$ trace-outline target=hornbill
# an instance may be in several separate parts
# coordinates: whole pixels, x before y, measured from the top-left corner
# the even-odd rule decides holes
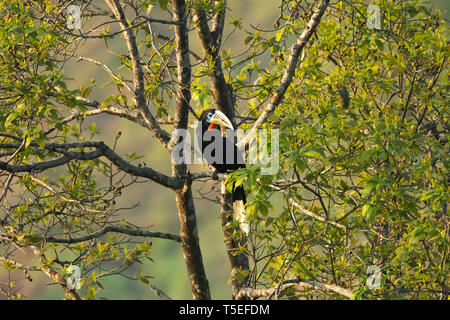
[[[215,168],[217,173],[225,173],[236,170],[240,168],[245,168],[245,163],[243,153],[236,145],[234,130],[233,125],[227,116],[219,110],[213,109],[208,109],[203,111],[199,119],[201,123],[201,132],[197,131],[197,138],[201,147],[203,157],[207,163]],[[233,202],[234,216],[240,223],[240,228],[244,233],[248,234],[248,224],[245,218],[245,211],[244,207],[246,202],[245,189],[241,186],[235,187],[233,183],[233,189],[232,196]],[[228,128],[234,131],[231,133],[226,134]]]

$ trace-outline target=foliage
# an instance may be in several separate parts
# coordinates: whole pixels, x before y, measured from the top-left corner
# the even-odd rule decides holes
[[[253,240],[265,250],[262,261],[258,276],[269,285],[297,276],[354,289],[357,298],[442,298],[448,295],[448,261],[449,229],[448,210],[448,104],[448,31],[438,12],[432,12],[417,1],[402,2],[382,1],[373,3],[379,5],[384,15],[382,30],[371,30],[366,27],[364,17],[357,13],[366,11],[365,4],[337,3],[333,14],[322,20],[316,38],[311,44],[280,107],[276,110],[267,127],[280,126],[280,172],[274,177],[257,179],[258,172],[250,170],[249,185],[253,197],[248,209],[256,208],[253,223],[258,229]],[[257,88],[248,87],[237,92],[253,97],[249,105],[255,109],[269,97],[283,69],[285,58],[289,53],[278,41],[300,32],[308,19],[301,19],[280,29],[274,42],[270,35],[257,41],[253,33],[253,46],[263,50],[269,46],[274,63],[266,69],[250,63],[239,73],[238,80],[248,79],[249,69],[255,73]],[[371,264],[382,269],[382,284],[379,289],[369,290],[364,285],[368,275],[366,271]],[[287,191],[282,211],[268,213],[273,196],[273,184]],[[340,228],[315,220],[294,207],[288,199],[293,199],[312,212],[344,226]],[[339,89],[347,87],[351,100],[348,106],[339,103]],[[306,298],[325,296],[303,293]],[[282,16],[287,20],[289,11]]]

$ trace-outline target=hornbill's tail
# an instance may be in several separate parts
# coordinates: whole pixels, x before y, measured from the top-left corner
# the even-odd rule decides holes
[[[245,233],[246,234],[248,234],[249,230],[249,225],[246,219],[246,215],[245,208],[246,200],[245,191],[243,187],[244,186],[239,186],[235,188],[233,188],[233,194],[232,192],[233,200],[233,205],[234,215],[235,219],[239,221],[241,231]]]
[[[233,202],[238,200],[242,200],[245,206],[246,202],[246,198],[245,191],[242,185],[235,188],[233,183],[233,192],[232,194],[233,198]]]

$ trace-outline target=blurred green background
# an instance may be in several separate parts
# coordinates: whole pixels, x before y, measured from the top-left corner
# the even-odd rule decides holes
[[[212,201],[201,199],[198,190],[204,187],[203,183],[195,182],[193,186],[195,192],[197,216],[201,248],[213,299],[229,299],[231,295],[231,287],[229,283],[229,266],[225,251],[218,205]],[[153,230],[178,234],[178,220],[174,195],[171,191],[154,183],[143,183],[125,189],[117,205],[127,207],[139,203],[137,208],[123,213],[127,220],[137,225],[149,227]],[[149,166],[170,175],[169,157],[167,153],[152,137],[148,131],[129,122],[105,115],[90,118],[85,122],[87,127],[94,120],[102,134],[95,140],[103,140],[107,143],[111,144],[117,131],[123,132],[116,151],[120,154],[135,152],[145,157],[139,161],[145,161]],[[145,273],[154,277],[149,283],[161,289],[173,299],[191,299],[190,288],[181,250],[178,245],[172,241],[153,239],[152,256],[154,260],[134,269],[142,268]],[[242,18],[245,29],[250,29],[250,25],[270,28],[279,13],[278,1],[270,0],[228,0],[231,16]],[[83,84],[87,87],[92,79],[96,79],[96,87],[88,98],[100,100],[112,93],[108,87],[102,87],[103,83],[107,82],[111,79],[103,70],[91,63],[70,61],[66,64],[64,71],[65,76],[73,79],[67,83],[72,88],[78,88]],[[145,284],[118,276],[112,276],[101,281],[107,290],[99,291],[98,297],[113,299],[159,299]],[[44,276],[33,275],[33,282],[27,284],[24,288],[25,299],[61,299],[63,291],[55,285],[47,285],[51,282]],[[119,66],[117,59],[106,52],[103,40],[90,40],[79,48],[79,54],[98,59],[113,67]],[[244,32],[233,34],[224,45],[235,52],[243,52]],[[449,22],[450,4],[448,0],[427,1],[445,13],[441,16]],[[190,42],[191,48],[196,52],[202,52],[193,32]],[[117,36],[110,46],[117,51],[122,44],[122,39]],[[153,18],[158,18],[157,7],[151,14]],[[206,192],[208,188],[203,188],[201,192]],[[225,35],[229,32],[229,28],[225,30]],[[214,198],[214,192],[208,196]],[[164,29],[159,30],[164,34]]]

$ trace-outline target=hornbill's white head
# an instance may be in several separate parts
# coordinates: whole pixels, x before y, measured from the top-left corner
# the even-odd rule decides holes
[[[228,117],[225,114],[218,110],[214,109],[208,109],[204,111],[203,111],[200,117],[200,121],[202,122],[202,132],[206,132],[204,131],[214,129],[219,129],[219,125],[220,126],[224,127],[224,129],[228,128],[233,130],[234,129],[232,124]]]

